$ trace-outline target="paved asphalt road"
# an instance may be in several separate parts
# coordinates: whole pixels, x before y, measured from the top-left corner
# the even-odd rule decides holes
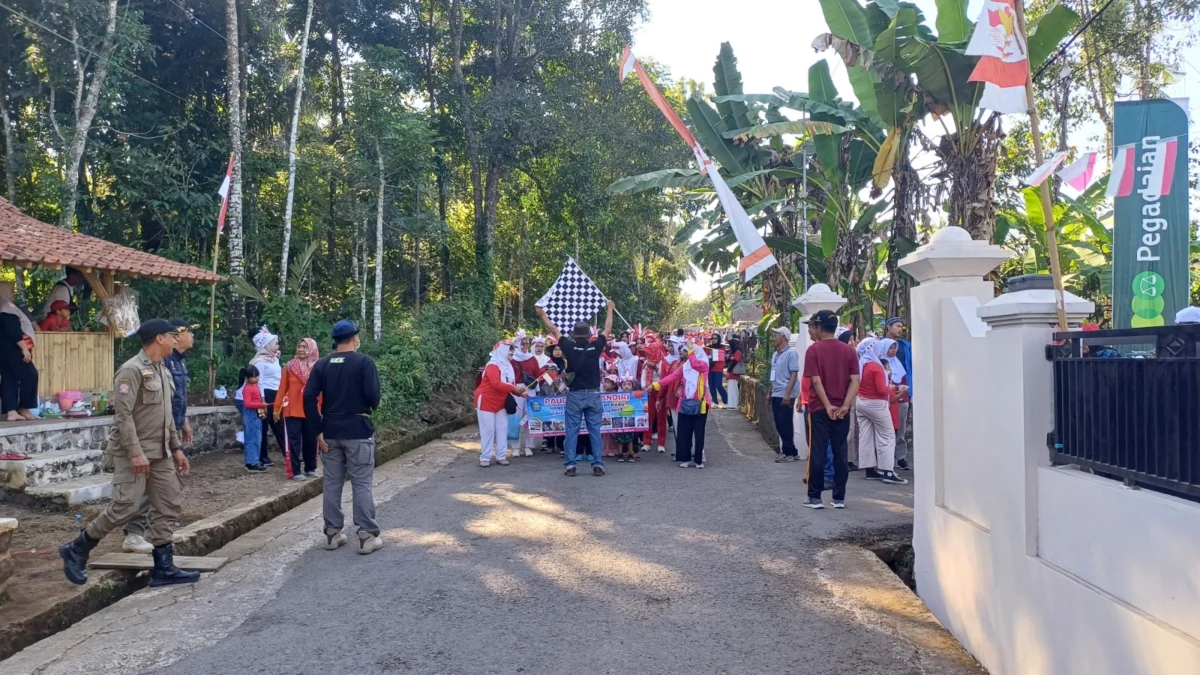
[[[709,420],[709,467],[682,470],[665,455],[653,454],[637,465],[610,462],[608,476],[563,477],[558,456],[521,458],[508,467],[479,468],[469,442],[440,442],[386,466],[377,476],[385,549],[364,558],[347,547],[332,553],[318,549],[317,507],[310,503],[250,534],[243,556],[191,589],[143,591],[11,659],[0,672],[46,672],[213,674],[530,673],[564,675],[599,673],[713,673],[882,674],[975,672],[967,658],[877,560],[837,540],[863,540],[911,522],[911,486],[887,486],[852,476],[845,511],[800,509],[804,463],[779,465],[748,421],[733,411],[718,411]]]

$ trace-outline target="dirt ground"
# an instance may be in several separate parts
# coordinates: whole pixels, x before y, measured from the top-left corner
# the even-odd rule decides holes
[[[29,618],[60,601],[82,591],[83,587],[73,586],[63,576],[56,546],[75,537],[82,526],[101,512],[105,505],[84,505],[73,512],[51,509],[26,508],[6,503],[0,505],[0,514],[18,519],[19,525],[11,546],[15,569],[9,588],[10,601],[0,604],[0,627]],[[245,471],[241,454],[236,452],[201,455],[192,459],[190,475],[182,479],[184,485],[182,526],[279,489],[286,483],[281,457],[272,454],[275,464],[268,473],[254,474]],[[120,550],[123,534],[115,531],[101,542],[94,555]]]

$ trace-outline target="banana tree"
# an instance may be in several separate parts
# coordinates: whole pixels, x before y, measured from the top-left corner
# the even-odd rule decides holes
[[[998,114],[979,107],[983,84],[968,81],[979,57],[965,55],[965,49],[975,25],[966,18],[967,0],[937,0],[936,35],[919,8],[912,3],[883,0],[861,5],[855,0],[820,0],[831,34],[824,41],[838,52],[848,67],[858,96],[875,102],[863,105],[895,112],[908,105],[916,123],[928,113],[943,132],[935,147],[941,169],[933,178],[940,178],[949,189],[945,202],[949,224],[962,227],[978,239],[991,239],[997,208],[994,192],[998,154],[1003,135]],[[1031,66],[1037,70],[1079,19],[1077,13],[1056,3],[1029,25],[1028,45]]]

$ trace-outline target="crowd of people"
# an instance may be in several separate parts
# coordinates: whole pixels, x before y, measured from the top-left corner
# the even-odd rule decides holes
[[[604,476],[606,456],[620,462],[639,462],[647,452],[666,453],[668,431],[674,431],[676,442],[675,460],[682,468],[705,468],[705,435],[709,411],[737,404],[737,381],[745,371],[744,356],[739,338],[732,338],[727,345],[721,335],[687,334],[681,330],[665,334],[632,328],[615,337],[612,332],[613,307],[610,302],[603,329],[597,331],[585,322],[578,322],[566,336],[538,309],[548,334],[531,338],[522,332],[496,344],[480,376],[474,398],[481,438],[480,467],[509,466],[510,416],[518,428],[514,456],[533,456],[537,450],[562,454],[565,475],[574,476],[581,460],[591,465],[593,475]],[[601,434],[603,415],[602,394],[616,391],[639,392],[646,398],[647,431]],[[535,396],[565,396],[564,434],[539,440],[529,433],[528,399]]]

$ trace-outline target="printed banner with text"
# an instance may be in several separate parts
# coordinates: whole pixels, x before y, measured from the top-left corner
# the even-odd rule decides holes
[[[645,408],[646,396],[644,392],[615,392],[600,394],[603,408],[602,434],[644,432],[649,428],[648,416]],[[565,418],[566,396],[530,397],[526,405],[529,422],[529,433],[531,437],[565,436]],[[582,428],[580,434],[587,434],[586,428]]]

